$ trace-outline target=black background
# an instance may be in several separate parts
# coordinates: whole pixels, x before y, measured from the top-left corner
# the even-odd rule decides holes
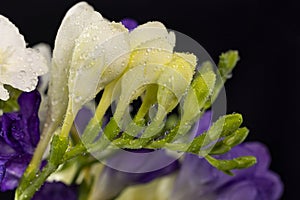
[[[280,174],[285,186],[285,192],[282,199],[297,199],[298,189],[300,177],[298,171],[300,167],[298,160],[299,138],[299,110],[297,94],[299,90],[298,86],[300,30],[299,17],[299,7],[295,2],[289,1],[278,2],[265,0],[205,0],[160,1],[154,0],[127,1],[117,0],[103,0],[99,1],[87,1],[105,17],[111,20],[118,21],[126,17],[134,18],[140,23],[155,20],[163,22],[168,28],[182,32],[198,41],[209,53],[216,62],[220,53],[230,49],[238,49],[241,57],[238,67],[234,70],[233,77],[226,85],[228,112],[241,112],[244,117],[244,125],[250,128],[251,132],[248,140],[258,140],[268,145],[273,158],[271,169]],[[20,31],[25,37],[30,46],[40,42],[46,42],[53,45],[56,32],[65,13],[76,1],[67,0],[35,1],[0,1],[0,13],[8,18],[19,27]],[[0,194],[0,199],[11,199],[12,197],[4,196],[10,194]]]

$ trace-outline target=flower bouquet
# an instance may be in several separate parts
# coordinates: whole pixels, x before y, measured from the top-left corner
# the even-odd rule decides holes
[[[149,22],[139,26],[135,20],[125,19],[120,22],[112,22],[104,18],[87,3],[82,2],[73,6],[66,14],[58,30],[53,51],[47,44],[40,44],[28,49],[24,38],[19,32],[16,26],[5,17],[0,14],[0,145],[0,191],[15,190],[15,200],[67,199],[92,200],[128,199],[163,200],[203,199],[230,200],[275,200],[280,198],[282,191],[282,184],[278,175],[269,170],[270,156],[266,147],[258,142],[243,142],[249,133],[248,129],[242,125],[243,118],[239,113],[226,114],[226,96],[223,86],[231,74],[239,59],[238,51],[229,51],[221,54],[218,66],[197,42],[181,33],[169,30],[160,22]]]

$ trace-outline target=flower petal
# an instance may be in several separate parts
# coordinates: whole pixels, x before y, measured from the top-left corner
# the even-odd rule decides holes
[[[0,99],[5,101],[9,99],[9,93],[8,92],[4,87],[2,83],[0,83]]]
[[[160,151],[138,150],[139,151],[130,152],[122,151],[118,153],[108,160],[108,166],[104,168],[102,172],[99,180],[97,183],[98,188],[96,192],[95,196],[100,196],[104,199],[110,199],[114,197],[126,188],[126,187],[134,185],[143,183],[147,183],[153,180],[175,172],[179,167],[179,162],[174,158],[166,154],[165,151],[159,150]]]
[[[33,153],[34,149],[38,143],[40,135],[39,131],[39,127],[38,110],[40,102],[40,97],[39,93],[35,89],[35,91],[28,93],[23,92],[19,97],[18,102],[20,106],[20,112],[7,113],[3,114],[1,122],[2,122],[1,132],[3,138],[7,144],[19,153]]]
[[[8,84],[20,90],[29,92],[35,89],[37,85],[38,80],[38,76],[43,74],[47,72],[48,68],[47,69],[47,64],[45,58],[34,49],[26,48],[28,49],[15,49],[11,55],[7,57],[6,62],[4,66],[2,66],[2,70],[6,71],[0,75],[0,79],[2,84]]]
[[[144,24],[143,24],[134,29],[130,34],[130,37],[131,49],[135,49],[136,48],[140,45],[148,41],[151,41],[160,38],[165,38],[169,39],[170,44],[174,44],[173,47],[175,44],[175,39],[174,37],[170,37],[168,32],[166,28],[162,23],[158,22],[149,22]]]
[[[29,151],[33,151],[37,144],[40,138],[39,123],[38,112],[41,100],[41,96],[37,90],[36,90],[29,93],[27,93],[23,92],[20,96],[18,100],[18,102],[20,106],[20,112],[22,116],[22,126],[23,130],[25,133],[25,135],[20,142],[25,150],[29,153],[34,153]]]
[[[14,47],[21,48],[25,48],[26,46],[26,44],[23,35],[20,34],[18,28],[4,16],[0,15],[0,33],[1,37],[0,44],[0,63],[1,61],[1,54],[5,52],[3,51],[10,50],[7,48],[16,48]]]
[[[73,50],[75,46],[75,42],[85,28],[95,22],[100,21],[104,18],[97,12],[95,12],[91,6],[84,2],[82,2],[77,4],[70,9],[65,16],[59,29],[55,40],[55,44],[53,52],[52,66],[51,71],[51,79],[49,89],[50,105],[50,113],[49,118],[53,121],[60,123],[66,111],[68,102],[68,86],[65,82],[68,80],[69,70],[73,53]]]
[[[170,34],[163,24],[159,22],[149,22],[139,26],[135,29],[129,34],[130,38],[130,42],[132,53],[130,62],[128,67],[132,68],[137,66],[153,64],[153,63],[162,65],[171,61],[173,52],[173,49],[175,45],[175,34],[171,31]]]
[[[99,20],[98,22],[85,28],[81,35],[77,38],[71,63],[70,73],[68,85],[69,87],[69,98],[72,98],[75,112],[77,105],[82,105],[92,99],[107,84],[119,76],[123,71],[127,65],[130,52],[128,31],[122,24],[113,23],[103,20]]]
[[[22,154],[24,155],[20,155],[16,156],[5,163],[5,174],[2,180],[2,182],[0,182],[0,190],[3,191],[11,190],[15,189],[18,185],[20,179],[30,161],[32,156],[28,154]]]
[[[137,21],[136,21],[132,19],[126,18],[122,20],[121,19],[121,23],[130,31],[136,28],[138,25]]]
[[[77,188],[74,186],[68,186],[61,182],[51,182],[53,183],[46,182],[42,187],[35,195],[32,199],[33,200],[54,200],[52,199],[59,200],[76,200],[78,199],[77,194]]]
[[[4,164],[6,162],[2,162],[5,161],[10,158],[16,154],[16,151],[3,140],[1,136],[0,139],[0,147],[1,145],[0,152],[0,165]]]
[[[252,155],[256,157],[257,159],[256,169],[256,173],[261,174],[265,174],[266,170],[269,168],[271,160],[269,151],[265,145],[259,142],[249,142],[241,144],[250,151]]]
[[[221,200],[244,199],[251,200],[264,199],[277,200],[281,196],[283,187],[279,176],[270,171],[269,170],[264,163],[269,163],[269,157],[267,149],[259,143],[255,142],[248,142],[235,147],[229,152],[223,155],[217,156],[220,159],[230,159],[241,156],[251,155],[258,156],[258,163],[250,168],[241,170],[234,170],[235,176],[230,176],[220,171],[208,164],[206,160],[197,156],[188,154],[183,161],[183,165],[175,183],[172,199],[180,200],[199,199],[216,199]],[[260,156],[257,154],[263,154]]]

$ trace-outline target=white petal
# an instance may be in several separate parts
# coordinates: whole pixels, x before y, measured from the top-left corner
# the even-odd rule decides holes
[[[55,47],[53,53],[53,62],[61,68],[68,67],[72,54],[75,43],[76,37],[77,39],[85,28],[93,23],[103,19],[100,13],[94,11],[94,9],[85,2],[81,2],[72,7],[67,13],[63,20],[61,25],[58,31],[55,42]]]
[[[154,40],[158,38],[167,38],[168,36],[168,32],[166,28],[162,23],[158,22],[149,22],[139,26],[132,31],[130,33],[130,44],[132,49],[134,49],[136,48],[143,43],[147,42],[148,41]]]
[[[75,99],[76,103],[81,104],[85,103],[95,96],[98,91],[111,81],[121,74],[127,65],[129,58],[130,49],[128,31],[120,24],[112,23],[102,20],[101,20],[85,29],[76,41],[76,43],[71,64],[69,80],[69,88],[70,96]]]
[[[166,29],[162,23],[158,22],[149,22],[142,25],[133,30],[130,34],[130,42],[132,50],[132,54],[131,59],[129,64],[131,68],[137,66],[144,64],[145,65],[156,63],[159,64],[164,64],[169,62],[172,58],[173,51],[175,44],[175,36],[173,32],[168,33],[167,29]]]
[[[3,84],[0,83],[0,99],[5,101],[9,99],[9,95],[8,91],[4,88]]]
[[[38,81],[38,76],[44,74],[48,71],[46,62],[45,58],[34,49],[26,48],[28,49],[16,49],[6,60],[5,64],[2,65],[2,72],[0,76],[1,83],[10,85],[16,88],[27,92],[31,91],[35,89]]]
[[[51,67],[51,48],[48,44],[42,43],[36,44],[38,45],[33,46],[33,48],[39,51],[46,60],[47,63],[48,73],[45,74],[40,77],[41,81],[40,81],[38,89],[42,96],[45,92],[48,86],[50,78],[50,73],[49,71]]]
[[[40,44],[36,44],[34,47],[33,45],[33,49],[35,49],[43,55],[47,62],[48,68],[49,69],[51,65],[51,57],[52,57],[51,53],[51,49],[50,45],[49,45],[45,43],[38,43]]]
[[[0,16],[0,38],[1,36],[0,43],[0,54],[2,51],[2,53],[10,48],[16,48],[14,47],[23,48],[21,47],[25,48],[26,46],[26,44],[23,35],[20,34],[18,28],[5,17],[1,15]]]
[[[75,41],[80,35],[84,29],[91,24],[96,21],[102,20],[102,17],[99,13],[95,12],[93,8],[86,3],[82,2],[72,7],[67,13],[64,18],[56,36],[55,45],[53,52],[52,66],[51,71],[51,80],[49,90],[50,101],[51,115],[52,120],[56,121],[60,121],[66,111],[68,100],[68,87],[67,83],[69,70],[74,47],[75,45]]]

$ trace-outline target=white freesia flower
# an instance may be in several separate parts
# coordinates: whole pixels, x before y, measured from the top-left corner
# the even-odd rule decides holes
[[[102,19],[102,16],[94,11],[92,7],[85,3],[78,3],[69,10],[66,14],[59,29],[56,37],[52,60],[51,75],[48,93],[49,94],[50,102],[49,104],[50,108],[49,122],[52,127],[51,127],[49,131],[53,131],[63,119],[63,117],[66,112],[68,101],[68,86],[67,84],[69,75],[69,71],[74,47],[75,47],[75,41],[80,35],[85,27],[91,23]]]
[[[28,92],[35,89],[38,81],[38,76],[43,74],[47,72],[47,66],[46,61],[42,55],[35,50],[30,48],[26,48],[26,44],[23,35],[20,34],[18,28],[5,17],[0,14],[0,100],[9,100],[9,93],[4,87],[5,84],[9,85],[20,90]]]
[[[173,49],[175,45],[175,36],[173,32],[169,32],[163,24],[159,22],[149,22],[139,26],[130,32],[129,35],[131,54],[126,73],[122,77],[119,83],[123,89],[120,91],[121,95],[120,99],[125,100],[122,104],[128,104],[134,99],[141,95],[145,90],[147,88],[147,84],[151,83],[155,83],[159,76],[162,71],[163,65],[171,61],[173,53]],[[121,103],[118,109],[124,109],[124,107]]]
[[[109,22],[105,20],[101,20],[87,27],[76,41],[71,64],[68,86],[69,86],[69,98],[74,100],[75,104],[73,105],[76,112],[76,105],[80,106],[92,99],[101,90],[109,83],[120,75],[126,67],[129,59],[130,53],[128,30],[124,26],[119,23]]]
[[[81,2],[72,7],[66,14],[58,31],[55,43],[55,47],[53,53],[50,88],[49,89],[51,116],[52,121],[60,122],[67,109],[68,103],[72,102],[72,112],[75,114],[79,107],[90,100],[111,81],[121,74],[127,65],[129,57],[130,48],[128,31],[124,26],[119,23],[110,22],[102,17],[100,13],[96,12],[91,6],[84,2]]]

